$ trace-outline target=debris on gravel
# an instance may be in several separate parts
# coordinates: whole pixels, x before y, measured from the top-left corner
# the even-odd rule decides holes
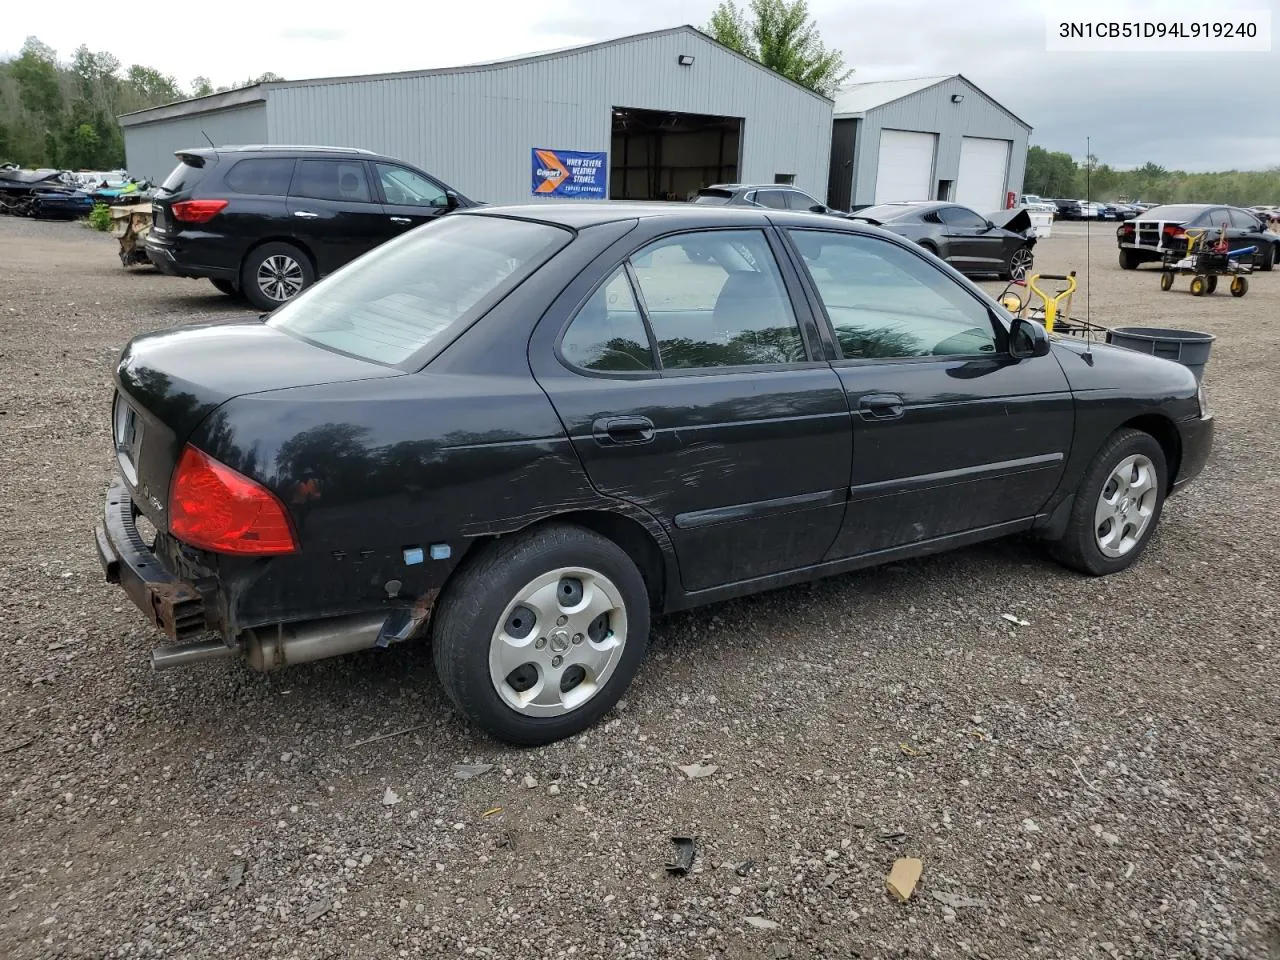
[[[1280,272],[1254,274],[1248,298],[1160,293],[1155,271],[1120,271],[1108,227],[1095,227],[1091,276],[1086,276],[1084,226],[1066,223],[1035,248],[1040,268],[1089,279],[1074,302],[1104,326],[1130,323],[1204,330],[1218,337],[1204,379],[1219,423],[1215,454],[1202,478],[1169,501],[1153,544],[1136,568],[1113,578],[1084,579],[1046,561],[1035,544],[1016,539],[813,583],[659,619],[627,702],[581,736],[534,751],[488,740],[454,712],[435,679],[429,651],[406,644],[262,676],[231,660],[153,675],[146,656],[158,638],[119,589],[103,583],[92,534],[115,463],[109,432],[112,365],[128,337],[152,329],[250,314],[209,284],[120,268],[114,240],[73,225],[0,218],[0,686],[0,956],[7,960],[189,958],[715,958],[955,957],[996,959],[1257,960],[1280,955],[1280,562],[1280,322]],[[885,894],[885,877],[899,857],[928,864],[916,896],[904,904]],[[698,858],[684,877],[662,870],[671,835],[698,837]],[[691,759],[720,769],[699,779],[673,769]],[[485,774],[459,778],[455,769],[489,764]]]

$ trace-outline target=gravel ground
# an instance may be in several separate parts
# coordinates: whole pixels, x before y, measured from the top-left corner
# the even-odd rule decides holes
[[[108,438],[109,366],[129,335],[231,311],[209,285],[120,268],[112,240],[75,226],[0,219],[0,498],[0,807],[0,957],[41,957],[695,957],[1280,958],[1280,730],[1277,545],[1280,274],[1257,275],[1247,298],[1160,293],[1154,271],[1120,272],[1110,227],[1094,228],[1092,310],[1095,320],[1194,327],[1218,335],[1207,378],[1219,421],[1218,449],[1202,481],[1171,502],[1150,552],[1134,571],[1102,581],[1067,573],[1018,540],[781,591],[658,621],[650,655],[624,705],[596,730],[546,749],[518,752],[485,739],[448,709],[424,649],[395,649],[259,676],[232,662],[152,676],[145,656],[156,638],[118,590],[103,584],[90,537],[113,462]],[[1039,248],[1042,270],[1085,269],[1084,226],[1066,226]],[[896,857],[921,857],[924,876],[910,903],[889,899],[883,880]],[[666,875],[674,834],[697,836],[697,860],[689,876]],[[469,780],[454,775],[460,763],[495,765]],[[692,779],[676,766],[696,763],[717,769]]]

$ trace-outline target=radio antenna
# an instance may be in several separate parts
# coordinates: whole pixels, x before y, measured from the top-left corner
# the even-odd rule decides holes
[[[205,130],[201,129],[200,131],[212,149],[213,148],[216,152],[216,146]]]
[[[1092,364],[1091,342],[1092,338],[1091,305],[1091,248],[1092,218],[1086,218],[1086,314],[1084,326],[1085,332],[1085,344],[1086,348],[1084,356],[1087,363]],[[1086,137],[1086,201],[1092,203],[1091,182],[1091,176],[1093,161],[1091,150],[1091,137]]]

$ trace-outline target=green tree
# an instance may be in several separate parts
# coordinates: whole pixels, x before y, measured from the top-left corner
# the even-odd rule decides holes
[[[1073,196],[1076,192],[1075,183],[1077,167],[1070,155],[1064,152],[1050,152],[1041,147],[1033,145],[1028,149],[1024,179],[1024,192],[1050,198],[1061,198]]]
[[[130,66],[126,74],[125,81],[137,97],[149,106],[173,102],[184,98],[174,78],[151,68],[136,64]]]
[[[845,68],[843,55],[837,50],[828,49],[822,42],[816,26],[809,14],[806,0],[748,0],[747,11],[740,10],[732,0],[721,0],[706,29],[716,40],[792,80],[829,97],[852,75],[853,70]]]
[[[210,95],[215,92],[213,85],[207,77],[199,76],[192,81],[191,97],[196,98]]]
[[[62,111],[62,96],[58,81],[58,73],[54,51],[34,37],[29,37],[24,45],[22,52],[10,66],[10,73],[18,84],[20,102],[25,109],[46,123],[52,121]]]

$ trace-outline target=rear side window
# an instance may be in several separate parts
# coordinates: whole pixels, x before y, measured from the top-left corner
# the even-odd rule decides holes
[[[789,209],[800,211],[811,211],[813,207],[824,206],[815,199],[798,191],[786,191],[785,196]]]
[[[382,364],[412,369],[414,356],[455,326],[481,316],[572,240],[571,232],[547,224],[479,215],[450,215],[384,244],[360,258],[358,267],[345,267],[272,312],[266,324],[319,346]]]
[[[625,268],[619,268],[590,298],[575,317],[561,341],[561,352],[565,360],[576,366],[595,371],[623,372],[652,371],[656,368],[646,329]]]
[[[290,182],[293,174],[294,160],[290,158],[253,158],[239,161],[228,173],[225,179],[227,188],[236,193],[251,195],[284,196],[288,194]]]
[[[733,196],[732,192],[727,190],[711,188],[705,188],[700,190],[694,202],[703,204],[724,205],[729,203]]]
[[[291,196],[340,202],[372,202],[372,196],[363,162],[356,160],[317,160],[306,159],[298,161],[297,170],[290,192]]]
[[[755,199],[757,203],[763,206],[776,209],[786,209],[787,205],[786,198],[782,191],[772,190],[759,190],[756,194]]]

